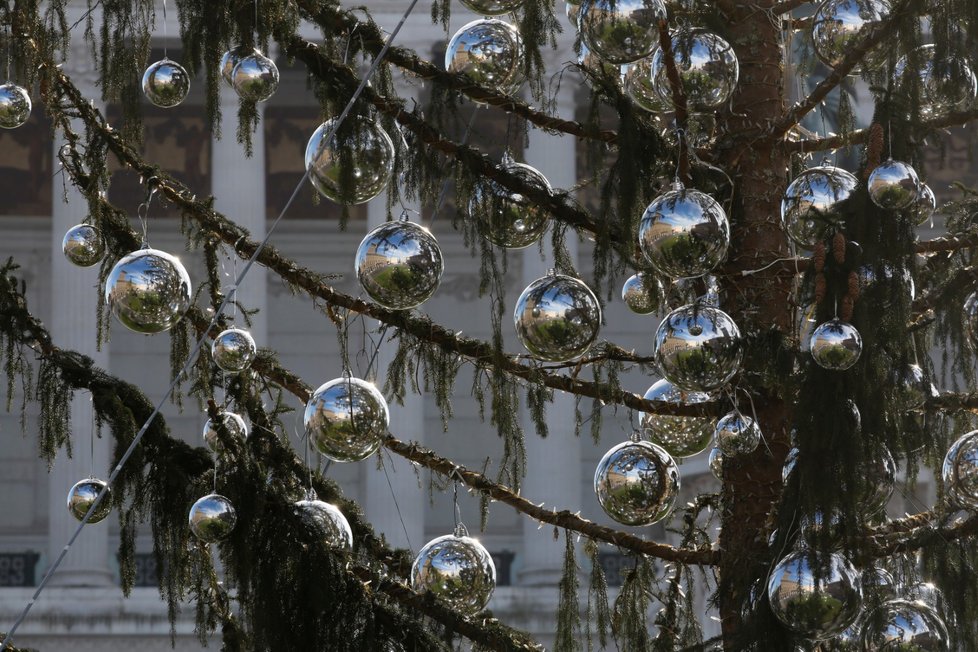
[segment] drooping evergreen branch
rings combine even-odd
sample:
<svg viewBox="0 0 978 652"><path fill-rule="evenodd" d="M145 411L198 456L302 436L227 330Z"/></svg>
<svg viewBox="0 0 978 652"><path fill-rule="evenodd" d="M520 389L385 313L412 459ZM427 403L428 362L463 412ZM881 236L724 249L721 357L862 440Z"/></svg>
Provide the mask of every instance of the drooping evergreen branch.
<svg viewBox="0 0 978 652"><path fill-rule="evenodd" d="M916 253L928 253L947 252L978 247L978 233L967 233L963 234L954 234L919 242L915 246Z"/></svg>
<svg viewBox="0 0 978 652"><path fill-rule="evenodd" d="M975 286L978 282L978 267L968 266L958 270L947 280L940 285L931 289L925 294L914 301L912 307L914 314L920 314L944 305L947 298L955 295L967 288Z"/></svg>
<svg viewBox="0 0 978 652"><path fill-rule="evenodd" d="M776 2L771 8L772 13L776 14L776 15L789 13L794 10L805 5L810 4L813 0L783 0L780 2Z"/></svg>

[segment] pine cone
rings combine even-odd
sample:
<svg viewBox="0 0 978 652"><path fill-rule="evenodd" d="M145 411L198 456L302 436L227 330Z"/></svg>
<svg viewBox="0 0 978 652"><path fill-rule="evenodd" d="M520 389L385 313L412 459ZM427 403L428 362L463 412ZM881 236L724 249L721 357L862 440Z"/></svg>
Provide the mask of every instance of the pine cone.
<svg viewBox="0 0 978 652"><path fill-rule="evenodd" d="M818 304L822 302L825 296L826 290L826 281L824 275L820 271L815 277L814 295L816 304Z"/></svg>
<svg viewBox="0 0 978 652"><path fill-rule="evenodd" d="M824 269L826 254L825 246L823 242L818 242L815 246L813 253L814 269L817 274L821 274Z"/></svg>
<svg viewBox="0 0 978 652"><path fill-rule="evenodd" d="M836 232L833 238L832 244L833 248L833 254L835 261L838 265L842 265L845 261L846 239L844 235L840 232Z"/></svg>

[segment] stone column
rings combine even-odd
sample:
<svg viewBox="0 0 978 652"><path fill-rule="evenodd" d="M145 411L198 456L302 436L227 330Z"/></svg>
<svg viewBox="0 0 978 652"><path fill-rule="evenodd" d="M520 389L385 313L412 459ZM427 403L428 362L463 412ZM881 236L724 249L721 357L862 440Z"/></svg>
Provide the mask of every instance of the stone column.
<svg viewBox="0 0 978 652"><path fill-rule="evenodd" d="M52 259L51 332L55 343L60 347L80 352L92 358L96 366L107 368L108 344L97 350L96 335L96 303L102 299L98 286L98 267L80 268L68 262L62 253L62 240L67 229L83 221L88 215L88 202L74 186L67 184L67 202L65 202L60 181L56 180L53 186L53 211L50 243ZM106 479L109 473L109 435L96 439L93 447L90 443L93 426L91 396L78 391L71 405L71 431L73 456L69 459L62 449L49 473L49 563L53 563L79 524L66 509L66 497L73 484L92 475ZM50 583L56 586L110 586L114 581L109 565L109 529L115 520L111 517L99 524L89 525L75 543ZM66 71L85 96L102 109L101 94L94 84L98 73L92 68L86 48L69 57ZM57 155L64 142L60 137L54 141L54 165L59 166Z"/></svg>
<svg viewBox="0 0 978 652"><path fill-rule="evenodd" d="M546 507L576 509L582 502L580 477L582 452L580 440L574 436L575 428L574 396L555 391L553 403L548 406L546 417L549 435L546 439L539 437L529 416L524 412L523 421L526 434L527 472L521 494L535 503L544 503ZM523 551L519 581L523 585L556 586L560 579L565 544L562 540L554 541L551 528L539 528L538 523L530 519L523 519ZM556 136L531 128L525 160L545 175L555 189L572 187L577 181L575 142L573 138ZM523 288L547 273L554 263L548 234L544 236L547 242L543 259L536 245L523 250ZM558 113L562 116L574 116L573 85L563 85L558 96ZM577 252L577 237L572 231L568 231L567 246L572 259L576 264Z"/></svg>

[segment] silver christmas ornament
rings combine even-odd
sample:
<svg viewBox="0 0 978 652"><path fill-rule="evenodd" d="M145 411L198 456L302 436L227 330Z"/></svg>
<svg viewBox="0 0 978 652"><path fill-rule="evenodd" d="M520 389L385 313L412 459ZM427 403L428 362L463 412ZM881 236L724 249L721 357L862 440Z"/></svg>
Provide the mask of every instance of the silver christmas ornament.
<svg viewBox="0 0 978 652"><path fill-rule="evenodd" d="M792 447L786 455L782 471L782 481L785 486L789 483L790 477L796 468L800 451L797 447Z"/></svg>
<svg viewBox="0 0 978 652"><path fill-rule="evenodd" d="M721 449L717 448L713 448L710 453L708 460L708 465L712 473L717 480L721 482L723 481L723 467L724 455Z"/></svg>
<svg viewBox="0 0 978 652"><path fill-rule="evenodd" d="M896 402L908 410L918 410L923 408L929 400L939 396L938 390L929 380L921 367L916 364L911 364L900 369L894 370L892 393Z"/></svg>
<svg viewBox="0 0 978 652"><path fill-rule="evenodd" d="M897 585L891 573L883 568L876 566L870 566L862 571L861 576L861 580L864 596L868 597L872 596L878 599L891 599L896 596Z"/></svg>
<svg viewBox="0 0 978 652"><path fill-rule="evenodd" d="M514 312L514 323L517 335L524 347L535 357L552 362L566 362L577 358L586 353L599 334L601 319L601 308L596 296L584 282L569 276L552 273L533 282L523 291L518 300Z"/></svg>
<svg viewBox="0 0 978 652"><path fill-rule="evenodd" d="M913 274L907 266L899 265L894 265L888 262L862 265L856 271L858 280L860 295L874 293L883 294L877 297L881 305L888 308L894 299L901 298L910 304L916 297L916 289ZM878 293L875 286L879 280L885 281L892 288L883 293ZM902 296L894 296L895 292Z"/></svg>
<svg viewBox="0 0 978 652"><path fill-rule="evenodd" d="M221 332L214 340L211 347L212 359L221 370L232 373L238 373L249 368L257 354L256 343L248 331L237 328L231 328Z"/></svg>
<svg viewBox="0 0 978 652"><path fill-rule="evenodd" d="M105 300L118 320L129 329L144 334L158 333L167 330L177 323L192 303L191 283L188 273L178 258L160 250L145 248L128 254L118 261L107 277L104 294Z"/></svg>
<svg viewBox="0 0 978 652"><path fill-rule="evenodd" d="M88 478L73 485L69 491L67 498L67 507L69 511L80 522L86 515L100 493L108 485L105 481L95 478ZM106 518L111 512L111 489L108 489L104 498L100 501L98 506L86 523L92 524L100 522Z"/></svg>
<svg viewBox="0 0 978 652"><path fill-rule="evenodd" d="M353 545L353 537L351 528L348 521L344 515L335 505L319 500L315 493L310 490L306 498L295 503L301 519L311 528L320 533L327 546L335 550L352 551Z"/></svg>
<svg viewBox="0 0 978 652"><path fill-rule="evenodd" d="M720 388L729 382L739 371L743 354L741 333L732 318L720 309L702 304L690 304L672 311L660 323L654 336L653 353L656 364L664 377L682 390L709 392Z"/></svg>
<svg viewBox="0 0 978 652"><path fill-rule="evenodd" d="M963 314L962 314L964 330L967 336L967 341L974 350L978 351L978 290L968 295L963 305Z"/></svg>
<svg viewBox="0 0 978 652"><path fill-rule="evenodd" d="M600 460L594 473L594 490L600 504L606 514L619 523L634 526L650 525L664 518L672 511L678 496L680 485L679 471L674 459L662 448L647 441L628 441L613 447Z"/></svg>
<svg viewBox="0 0 978 652"><path fill-rule="evenodd" d="M688 108L695 112L706 112L715 110L727 102L735 89L739 78L739 64L736 54L728 42L710 31L699 28L683 28L672 33L673 58L681 81ZM651 61L651 69L655 87L662 100L672 105L672 90L668 78L667 67L663 50L657 49Z"/></svg>
<svg viewBox="0 0 978 652"><path fill-rule="evenodd" d="M857 488L855 487L856 502L860 507L864 516L875 516L885 508L894 490L896 477L896 464L889 450L881 444L878 448L870 453L860 471Z"/></svg>
<svg viewBox="0 0 978 652"><path fill-rule="evenodd" d="M945 624L949 626L954 626L955 622L954 612L950 609L944 596L940 589L931 582L918 582L911 585L899 587L901 588L906 600L924 604L940 617Z"/></svg>
<svg viewBox="0 0 978 652"><path fill-rule="evenodd" d="M624 78L624 88L626 93L637 106L653 114L664 114L672 111L672 106L670 102L662 98L657 89L652 73L652 57L646 57L635 62L629 66Z"/></svg>
<svg viewBox="0 0 978 652"><path fill-rule="evenodd" d="M190 87L190 82L188 73L181 65L165 58L150 65L144 73L142 80L142 88L145 95L153 105L163 108L171 108L182 103L189 93Z"/></svg>
<svg viewBox="0 0 978 652"><path fill-rule="evenodd" d="M394 310L406 310L414 308L428 300L438 288L444 269L443 255L435 238L427 229L417 224L402 219L397 221L388 222L370 231L361 242L356 253L355 268L361 286L371 299L385 307Z"/></svg>
<svg viewBox="0 0 978 652"><path fill-rule="evenodd" d="M221 75L224 80L229 86L233 86L233 72L235 67L241 59L254 53L254 48L248 47L243 45L239 45L226 51L222 56L219 67Z"/></svg>
<svg viewBox="0 0 978 652"><path fill-rule="evenodd" d="M651 441L659 445L675 458L689 457L698 454L709 447L714 435L715 427L715 420L708 416L684 416L650 413L643 413L641 422L644 433ZM686 392L681 390L667 380L661 379L651 386L644 395L645 400L673 406L693 405L711 401L714 397L704 392Z"/></svg>
<svg viewBox="0 0 978 652"><path fill-rule="evenodd" d="M239 415L233 412L221 411L220 416L221 422L227 433L231 437L235 439L243 440L248 437L249 431L244 419ZM221 438L217 431L217 426L212 419L208 419L205 423L202 434L204 441L210 450L220 455L224 452L224 447L221 443Z"/></svg>
<svg viewBox="0 0 978 652"><path fill-rule="evenodd" d="M803 352L809 352L810 340L812 334L819 324L816 319L817 307L815 304L810 304L801 308L798 313L797 328L796 334L798 342L799 350Z"/></svg>
<svg viewBox="0 0 978 652"><path fill-rule="evenodd" d="M842 204L850 198L859 183L855 176L843 169L831 166L821 166L807 169L798 175L787 188L781 204L781 218L787 234L796 244L810 250L832 230L841 226L843 221L841 210Z"/></svg>
<svg viewBox="0 0 978 652"><path fill-rule="evenodd" d="M875 168L871 173L868 180L868 187L871 200L881 208L889 210L902 210L908 208L917 200L920 187L920 182L914 169L909 164L889 159Z"/></svg>
<svg viewBox="0 0 978 652"><path fill-rule="evenodd" d="M887 602L872 612L864 619L862 629L862 652L949 652L950 646L948 632L944 622L934 610L923 603L897 599Z"/></svg>
<svg viewBox="0 0 978 652"><path fill-rule="evenodd" d="M672 184L670 190L656 198L646 209L640 221L638 236L641 249L647 260L663 275L675 278L692 278L708 273L725 260L730 241L729 221L722 207L711 196L694 189L687 190L678 180Z"/></svg>
<svg viewBox="0 0 978 652"><path fill-rule="evenodd" d="M812 29L812 38L816 55L829 67L837 67L853 47L889 13L889 6L882 0L825 0L818 7L813 18ZM871 51L863 60L871 68L877 67L883 61ZM852 70L853 75L859 71L859 65Z"/></svg>
<svg viewBox="0 0 978 652"><path fill-rule="evenodd" d="M232 86L239 97L244 100L258 103L266 101L273 96L279 84L280 75L276 65L273 60L265 56L260 52L256 50L240 58L232 70L231 79Z"/></svg>
<svg viewBox="0 0 978 652"><path fill-rule="evenodd" d="M194 503L189 512L189 526L195 536L204 543L216 543L226 538L234 528L237 520L235 508L227 498L218 494L209 494L199 499Z"/></svg>
<svg viewBox="0 0 978 652"><path fill-rule="evenodd" d="M718 421L715 428L715 434L717 445L722 451L724 455L732 456L749 454L755 450L759 444L762 436L761 430L755 420L736 411L732 411Z"/></svg>
<svg viewBox="0 0 978 652"><path fill-rule="evenodd" d="M937 201L936 196L930 186L924 183L921 183L917 197L911 209L911 214L916 224L922 225L932 219L937 207Z"/></svg>
<svg viewBox="0 0 978 652"><path fill-rule="evenodd" d="M832 553L820 558L816 558L816 553L803 549L789 554L775 566L768 579L767 592L772 612L783 625L798 635L813 639L822 639L837 635L853 624L858 616L862 603L862 594L859 575L851 563L840 554Z"/></svg>
<svg viewBox="0 0 978 652"><path fill-rule="evenodd" d="M582 76L588 83L593 85L594 81L590 75L611 77L620 85L624 81L621 74L622 65L611 64L607 62L581 42L580 45L580 51L577 60L579 65L589 71L591 75L586 74Z"/></svg>
<svg viewBox="0 0 978 652"><path fill-rule="evenodd" d="M486 16L493 15L499 15L509 13L515 11L519 6L523 4L524 0L460 0L461 4L472 11Z"/></svg>
<svg viewBox="0 0 978 652"><path fill-rule="evenodd" d="M606 61L617 64L629 63L650 55L658 42L658 23L666 18L667 13L665 3L661 0L583 0L579 20L579 28L583 43Z"/></svg>
<svg viewBox="0 0 978 652"><path fill-rule="evenodd" d="M655 311L657 306L654 295L654 289L658 282L651 276L640 271L628 278L622 286L622 298L627 307L636 314L649 314Z"/></svg>
<svg viewBox="0 0 978 652"><path fill-rule="evenodd" d="M312 184L322 195L339 204L354 205L368 202L385 189L393 173L394 159L394 146L389 136L379 124L365 119L357 121L355 125L342 125L337 133L326 143L326 139L333 128L336 119L330 119L321 124L310 138L305 149L304 162Z"/></svg>
<svg viewBox="0 0 978 652"><path fill-rule="evenodd" d="M515 93L524 82L523 63L523 45L518 32L512 24L496 19L484 19L471 22L459 29L449 42L445 57L445 67L449 72L466 74L478 84L503 93Z"/></svg>
<svg viewBox="0 0 978 652"><path fill-rule="evenodd" d="M340 462L354 462L367 458L377 450L389 428L389 413L386 401L378 389L372 384L360 379L344 376L325 383L316 390L306 405L304 415L305 430L318 450L329 459Z"/></svg>
<svg viewBox="0 0 978 652"><path fill-rule="evenodd" d="M843 371L853 366L858 360L862 351L862 338L857 329L850 324L837 319L833 319L818 326L812 334L809 345L810 350L813 358L818 365L828 370Z"/></svg>
<svg viewBox="0 0 978 652"><path fill-rule="evenodd" d="M63 239L62 246L63 252L67 260L79 267L90 267L100 262L105 255L105 242L98 228L89 224L79 224L68 229Z"/></svg>
<svg viewBox="0 0 978 652"><path fill-rule="evenodd" d="M515 249L525 248L537 242L547 229L549 222L549 214L545 209L521 194L511 191L490 179L476 185L468 204L469 215L482 223L484 236L492 243L498 246ZM516 176L528 186L549 194L552 188L545 176L533 167L515 161L507 154L503 160L502 166L504 170Z"/></svg>
<svg viewBox="0 0 978 652"><path fill-rule="evenodd" d="M581 7L579 3L565 2L565 14L570 24L576 32L579 28L579 19Z"/></svg>
<svg viewBox="0 0 978 652"><path fill-rule="evenodd" d="M465 615L472 615L485 609L489 602L496 584L496 572L492 557L479 541L470 537L460 526L455 535L446 535L432 540L423 547L414 561L411 571L411 584L414 591L432 594L449 607Z"/></svg>
<svg viewBox="0 0 978 652"><path fill-rule="evenodd" d="M29 119L32 108L32 104L29 94L26 89L8 81L0 86L0 128L11 129L21 126Z"/></svg>
<svg viewBox="0 0 978 652"><path fill-rule="evenodd" d="M951 502L958 507L971 510L978 510L978 430L965 434L954 442L946 454L942 468L942 476L946 492Z"/></svg>
<svg viewBox="0 0 978 652"><path fill-rule="evenodd" d="M933 44L922 46L898 61L894 70L894 78L898 85L902 86L906 94L918 93L920 116L925 119L939 117L954 110L963 108L973 101L978 93L978 79L965 57L951 55L940 59L937 54L937 47Z"/></svg>

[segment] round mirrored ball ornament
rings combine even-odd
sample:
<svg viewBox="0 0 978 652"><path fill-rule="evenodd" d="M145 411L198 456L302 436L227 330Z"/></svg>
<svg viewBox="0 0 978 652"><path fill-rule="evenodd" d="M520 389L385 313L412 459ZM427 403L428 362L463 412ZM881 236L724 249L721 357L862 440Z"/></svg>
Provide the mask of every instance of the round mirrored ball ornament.
<svg viewBox="0 0 978 652"><path fill-rule="evenodd" d="M882 0L825 0L818 7L813 18L812 27L812 36L815 52L819 59L828 66L834 68L838 66L861 39L865 38L866 32L878 25L889 12L889 6ZM868 68L874 68L883 63L876 47L865 56L862 62L852 69L851 74L859 73L860 66L868 64Z"/></svg>
<svg viewBox="0 0 978 652"><path fill-rule="evenodd" d="M818 326L812 334L809 345L809 349L815 362L820 366L828 370L843 371L852 367L858 360L862 351L862 337L856 328L850 324L837 319L833 319Z"/></svg>
<svg viewBox="0 0 978 652"><path fill-rule="evenodd" d="M644 110L654 114L664 114L673 111L671 102L663 99L656 87L652 72L652 57L646 57L629 65L624 77L624 88L626 93L636 105Z"/></svg>
<svg viewBox="0 0 978 652"><path fill-rule="evenodd" d="M88 478L73 485L69 491L67 498L67 507L69 511L77 520L81 521L91 508L100 492L106 489L106 494L88 520L88 524L98 523L106 518L111 513L111 490L106 488L108 483L100 479L94 478Z"/></svg>
<svg viewBox="0 0 978 652"><path fill-rule="evenodd" d="M807 169L798 175L787 188L781 204L781 218L787 234L796 244L810 250L832 230L840 227L843 221L842 204L850 198L858 183L856 177L841 168L830 166L821 166Z"/></svg>
<svg viewBox="0 0 978 652"><path fill-rule="evenodd" d="M622 298L627 307L634 313L643 315L653 313L659 305L656 299L657 282L654 277L640 271L628 278L622 286Z"/></svg>
<svg viewBox="0 0 978 652"><path fill-rule="evenodd" d="M894 69L894 78L898 86L902 87L905 94L918 100L920 117L926 119L939 117L956 109L963 108L974 100L978 92L978 80L972 67L964 57L952 55L943 58L938 56L936 44L928 44L920 47L899 60Z"/></svg>
<svg viewBox="0 0 978 652"><path fill-rule="evenodd" d="M243 45L239 45L226 51L222 56L219 66L220 72L223 79L229 86L233 86L233 72L235 67L241 59L255 52L254 48L248 47Z"/></svg>
<svg viewBox="0 0 978 652"><path fill-rule="evenodd" d="M854 623L859 614L862 604L862 594L859 574L848 560L838 553L830 553L817 560L816 553L803 549L791 553L781 560L772 571L768 579L767 592L772 612L783 625L798 635L813 639L822 639L838 635Z"/></svg>
<svg viewBox="0 0 978 652"><path fill-rule="evenodd" d="M439 537L426 544L420 551L413 563L411 571L411 585L416 592L433 594L447 606L465 615L472 615L486 609L496 584L496 572L492 557L479 541L470 537L460 528L456 534Z"/></svg>
<svg viewBox="0 0 978 652"><path fill-rule="evenodd" d="M488 16L493 15L500 15L512 12L522 5L525 0L460 0L461 4L473 12Z"/></svg>
<svg viewBox="0 0 978 652"><path fill-rule="evenodd" d="M189 93L190 87L190 80L187 72L180 64L165 58L152 64L145 70L142 80L142 88L145 95L150 102L156 106L163 108L172 108L182 103Z"/></svg>
<svg viewBox="0 0 978 652"><path fill-rule="evenodd" d="M630 441L619 444L608 451L598 463L594 476L594 490L599 502L606 514L619 523L632 526L650 525L664 518L672 511L678 496L680 485L679 471L674 459L662 448L647 441Z"/></svg>
<svg viewBox="0 0 978 652"><path fill-rule="evenodd" d="M272 97L277 89L280 77L278 69L274 61L256 50L240 58L232 70L231 79L232 86L239 97L244 100L258 103L266 101Z"/></svg>
<svg viewBox="0 0 978 652"><path fill-rule="evenodd" d="M552 273L531 283L520 295L514 311L514 323L517 335L524 347L535 357L552 362L566 362L577 358L586 353L598 336L601 320L601 308L596 296L584 282L569 276Z"/></svg>
<svg viewBox="0 0 978 652"><path fill-rule="evenodd" d="M715 419L708 416L688 416L651 413L642 413L641 421L643 432L647 438L664 449L672 456L678 458L689 457L700 453L708 448L714 436L715 426ZM667 380L663 379L653 384L644 395L645 400L670 406L679 406L694 405L711 401L713 397L708 393L682 391Z"/></svg>
<svg viewBox="0 0 978 652"><path fill-rule="evenodd" d="M219 333L212 343L211 351L214 362L221 370L232 373L238 373L249 368L257 355L257 345L248 331L237 328L230 328Z"/></svg>
<svg viewBox="0 0 978 652"><path fill-rule="evenodd" d="M545 209L520 193L514 192L491 180L485 180L477 183L468 204L469 216L480 221L483 233L487 240L498 246L514 249L525 248L537 242L547 229L549 222L549 214ZM543 193L551 194L551 187L544 175L531 166L516 162L508 155L503 158L502 166L505 171L518 177L522 183Z"/></svg>
<svg viewBox="0 0 978 652"><path fill-rule="evenodd" d="M640 247L646 259L663 275L674 278L687 278L698 277L709 272L725 260L730 241L729 221L722 207L711 196L694 189L687 189L677 180L672 185L670 190L656 198L646 209L640 221L638 235Z"/></svg>
<svg viewBox="0 0 978 652"><path fill-rule="evenodd" d="M762 435L761 430L754 419L733 410L718 421L715 428L715 434L717 445L724 455L732 456L749 454L755 450L761 441Z"/></svg>
<svg viewBox="0 0 978 652"><path fill-rule="evenodd" d="M189 526L194 535L204 543L216 543L226 538L232 531L236 525L237 517L235 509L227 497L214 493L205 496L197 500L190 509L189 516Z"/></svg>
<svg viewBox="0 0 978 652"><path fill-rule="evenodd" d="M885 603L867 615L862 622L862 645L861 652L950 652L950 640L945 623L937 612L922 602L897 599Z"/></svg>
<svg viewBox="0 0 978 652"><path fill-rule="evenodd" d="M578 23L582 42L605 61L616 64L629 63L650 55L658 43L658 23L666 19L667 13L665 3L661 0L583 0Z"/></svg>
<svg viewBox="0 0 978 652"><path fill-rule="evenodd" d="M340 462L353 462L365 459L377 450L389 428L389 413L386 401L378 389L372 384L357 378L344 376L325 383L316 390L306 405L304 415L305 429L318 451L330 459Z"/></svg>
<svg viewBox="0 0 978 652"><path fill-rule="evenodd" d="M939 397L939 390L932 384L922 368L916 364L910 364L895 370L892 375L892 386L889 391L896 403L906 410L919 410L925 407L927 401Z"/></svg>
<svg viewBox="0 0 978 652"><path fill-rule="evenodd" d="M300 517L306 524L320 535L328 547L335 550L352 551L353 545L353 537L351 528L348 521L344 515L335 505L319 500L314 491L310 490L304 500L297 501L295 505Z"/></svg>
<svg viewBox="0 0 978 652"><path fill-rule="evenodd" d="M523 45L518 32L512 24L496 19L483 19L468 23L457 31L449 42L445 57L445 67L449 72L466 74L478 84L502 93L515 93L524 80L523 67Z"/></svg>
<svg viewBox="0 0 978 652"><path fill-rule="evenodd" d="M937 200L935 194L928 184L921 183L917 197L911 209L911 213L917 225L922 225L931 220L937 208Z"/></svg>
<svg viewBox="0 0 978 652"><path fill-rule="evenodd" d="M896 464L890 452L884 445L880 445L868 453L855 479L857 486L851 488L855 497L855 502L862 511L862 516L868 518L876 515L884 510L894 490L896 479Z"/></svg>
<svg viewBox="0 0 978 652"><path fill-rule="evenodd" d="M967 341L974 351L978 351L978 290L967 296L962 308L962 318L964 331L967 336Z"/></svg>
<svg viewBox="0 0 978 652"><path fill-rule="evenodd" d="M688 107L691 111L704 112L715 110L727 102L735 89L739 78L739 64L737 56L728 42L710 31L699 28L683 28L672 33L672 49L674 62L680 78ZM651 60L651 69L654 86L662 100L673 105L673 92L668 77L668 68L663 50L657 49Z"/></svg>
<svg viewBox="0 0 978 652"><path fill-rule="evenodd" d="M78 267L90 267L96 265L103 259L105 252L105 242L98 228L89 224L79 224L68 229L63 239L62 246L63 252L67 260Z"/></svg>
<svg viewBox="0 0 978 652"><path fill-rule="evenodd" d="M442 252L434 236L422 226L403 219L386 223L369 232L359 245L355 260L355 268L360 285L372 300L387 308L394 310L407 310L418 306L430 298L438 288L444 269Z"/></svg>
<svg viewBox="0 0 978 652"><path fill-rule="evenodd" d="M881 208L889 210L902 210L911 206L917 200L920 188L920 184L916 171L908 164L890 159L877 166L871 173L868 180L868 187L871 200Z"/></svg>
<svg viewBox="0 0 978 652"><path fill-rule="evenodd" d="M720 309L699 303L694 303L679 308L669 313L658 326L653 340L653 356L662 375L681 390L708 392L718 389L728 383L739 371L743 354L741 333L732 318Z"/></svg>
<svg viewBox="0 0 978 652"><path fill-rule="evenodd" d="M28 91L10 81L0 85L0 128L11 129L21 126L29 119L32 108L32 103Z"/></svg>
<svg viewBox="0 0 978 652"><path fill-rule="evenodd" d="M167 330L178 322L191 304L191 283L188 273L178 258L160 250L145 248L129 254L120 259L108 274L104 294L105 300L113 313L122 324L133 331L146 334L158 333Z"/></svg>
<svg viewBox="0 0 978 652"><path fill-rule="evenodd" d="M723 469L724 455L721 449L714 447L711 451L708 460L708 465L714 477L721 482L723 481Z"/></svg>
<svg viewBox="0 0 978 652"><path fill-rule="evenodd" d="M234 439L243 440L248 437L249 431L244 419L239 415L235 413L226 411L222 411L219 416L220 422L226 431L227 435ZM221 441L221 437L215 424L213 419L208 419L205 423L202 434L204 441L210 450L220 455L225 451L224 447Z"/></svg>
<svg viewBox="0 0 978 652"><path fill-rule="evenodd" d="M322 195L339 204L356 205L370 201L385 189L393 173L394 159L394 146L389 136L380 125L365 119L347 122L326 142L336 123L333 118L320 125L309 139L305 151L305 167L309 172L310 182Z"/></svg>
<svg viewBox="0 0 978 652"><path fill-rule="evenodd" d="M949 498L956 506L971 510L978 510L978 430L967 433L956 440L948 450L942 465L942 475L944 486Z"/></svg>

